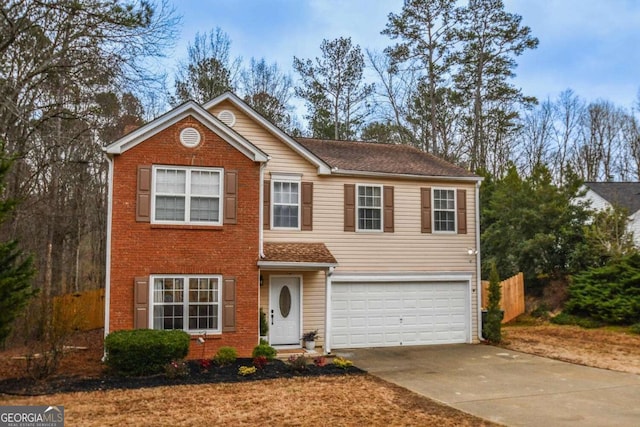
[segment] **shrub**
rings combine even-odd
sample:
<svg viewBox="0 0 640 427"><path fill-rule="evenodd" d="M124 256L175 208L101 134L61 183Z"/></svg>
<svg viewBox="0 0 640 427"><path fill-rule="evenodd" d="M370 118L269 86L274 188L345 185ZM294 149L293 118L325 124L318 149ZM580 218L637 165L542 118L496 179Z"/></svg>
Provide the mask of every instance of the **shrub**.
<svg viewBox="0 0 640 427"><path fill-rule="evenodd" d="M212 361L208 359L200 359L199 362L200 370L205 373L208 372L211 367L212 363Z"/></svg>
<svg viewBox="0 0 640 427"><path fill-rule="evenodd" d="M566 304L564 312L582 317L588 317L609 324L629 325L640 322L640 254L635 254L613 260L603 267L592 268L574 276L569 288L569 299Z"/></svg>
<svg viewBox="0 0 640 427"><path fill-rule="evenodd" d="M592 328L597 328L603 326L603 323L587 317L582 317L574 315L569 314L565 312L561 312L561 313L554 317L550 319L550 322L555 324L562 325L574 325L589 329Z"/></svg>
<svg viewBox="0 0 640 427"><path fill-rule="evenodd" d="M105 348L107 355L106 364L118 374L126 376L138 376L155 374L163 372L165 366L171 362L185 358L189 352L190 337L186 332L179 330L166 330L138 329L118 331L109 334L105 339Z"/></svg>
<svg viewBox="0 0 640 427"><path fill-rule="evenodd" d="M640 323L636 323L632 325L631 326L629 329L630 332L636 334L640 334Z"/></svg>
<svg viewBox="0 0 640 427"><path fill-rule="evenodd" d="M189 376L189 367L185 361L173 361L164 366L164 371L166 376L171 379L182 378Z"/></svg>
<svg viewBox="0 0 640 427"><path fill-rule="evenodd" d="M323 356L319 356L315 358L314 357L313 363L318 367L322 367L326 366L327 362L326 358Z"/></svg>
<svg viewBox="0 0 640 427"><path fill-rule="evenodd" d="M265 356L269 361L273 360L276 356L277 352L274 348L267 344L260 344L253 349L252 356L253 357L255 358L259 356Z"/></svg>
<svg viewBox="0 0 640 427"><path fill-rule="evenodd" d="M226 346L222 346L218 351L214 357L214 361L219 365L226 365L234 363L237 359L237 352L235 348Z"/></svg>
<svg viewBox="0 0 640 427"><path fill-rule="evenodd" d="M288 362L290 367L293 371L301 371L306 369L307 365L307 358L303 355L292 355L288 358Z"/></svg>
<svg viewBox="0 0 640 427"><path fill-rule="evenodd" d="M335 358L334 357L333 364L336 366L342 369L346 369L353 365L352 361L339 356Z"/></svg>
<svg viewBox="0 0 640 427"><path fill-rule="evenodd" d="M261 306L259 310L260 328L260 335L263 336L267 336L269 328L269 324L268 321L267 316L262 307Z"/></svg>
<svg viewBox="0 0 640 427"><path fill-rule="evenodd" d="M484 338L492 343L499 343L501 340L501 324L504 314L500 307L501 291L501 286L497 270L495 263L492 262L491 266L491 270L489 278L488 297L488 301L486 319L482 326Z"/></svg>
<svg viewBox="0 0 640 427"><path fill-rule="evenodd" d="M255 366L241 366L238 371L238 374L242 376L246 376L250 375L255 374L257 370Z"/></svg>
<svg viewBox="0 0 640 427"><path fill-rule="evenodd" d="M258 356L253 359L253 365L258 369L262 370L268 363L268 361L266 357L264 356Z"/></svg>

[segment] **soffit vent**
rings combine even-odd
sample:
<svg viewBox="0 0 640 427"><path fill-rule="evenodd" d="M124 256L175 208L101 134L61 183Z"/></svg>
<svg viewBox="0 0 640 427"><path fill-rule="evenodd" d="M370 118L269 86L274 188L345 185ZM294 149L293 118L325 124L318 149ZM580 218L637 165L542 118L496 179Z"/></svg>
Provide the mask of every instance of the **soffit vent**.
<svg viewBox="0 0 640 427"><path fill-rule="evenodd" d="M196 129L192 127L184 128L180 133L180 143L186 147L192 148L199 145L201 140L201 136L200 132Z"/></svg>
<svg viewBox="0 0 640 427"><path fill-rule="evenodd" d="M218 117L224 124L230 127L233 127L236 121L236 117L234 113L228 110L223 110L219 112Z"/></svg>

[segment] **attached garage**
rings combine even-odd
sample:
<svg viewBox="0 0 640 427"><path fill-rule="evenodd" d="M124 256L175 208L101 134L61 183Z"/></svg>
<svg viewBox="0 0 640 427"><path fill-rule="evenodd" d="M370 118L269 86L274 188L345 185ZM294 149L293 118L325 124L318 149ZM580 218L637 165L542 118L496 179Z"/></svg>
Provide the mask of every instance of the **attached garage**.
<svg viewBox="0 0 640 427"><path fill-rule="evenodd" d="M342 282L337 280L332 283L331 300L331 344L333 348L349 348L464 343L470 342L471 316L470 291L470 281L382 281Z"/></svg>

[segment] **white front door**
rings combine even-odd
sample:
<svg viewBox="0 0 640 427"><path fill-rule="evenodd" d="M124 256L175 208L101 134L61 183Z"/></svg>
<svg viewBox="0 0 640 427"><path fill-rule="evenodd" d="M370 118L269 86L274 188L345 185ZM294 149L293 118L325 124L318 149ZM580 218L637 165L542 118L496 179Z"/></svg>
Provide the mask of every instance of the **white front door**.
<svg viewBox="0 0 640 427"><path fill-rule="evenodd" d="M269 315L270 325L270 345L300 345L300 319L300 303L301 289L299 277L272 277L270 283L270 311Z"/></svg>

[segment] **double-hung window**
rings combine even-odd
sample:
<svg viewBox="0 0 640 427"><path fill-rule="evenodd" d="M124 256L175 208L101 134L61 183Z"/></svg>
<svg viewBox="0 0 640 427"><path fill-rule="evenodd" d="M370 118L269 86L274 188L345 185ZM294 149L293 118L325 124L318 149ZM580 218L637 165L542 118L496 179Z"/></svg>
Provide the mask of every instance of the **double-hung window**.
<svg viewBox="0 0 640 427"><path fill-rule="evenodd" d="M451 189L433 189L433 195L434 231L439 232L456 232L456 217L455 194L455 190Z"/></svg>
<svg viewBox="0 0 640 427"><path fill-rule="evenodd" d="M181 223L194 224L221 225L222 200L221 196L222 180L222 170L214 168L200 168L155 166L153 170L153 194L152 221L158 223Z"/></svg>
<svg viewBox="0 0 640 427"><path fill-rule="evenodd" d="M153 328L162 330L179 329L191 332L221 332L221 303L220 286L221 278L217 276L191 276L167 275L167 276L152 276L152 298Z"/></svg>
<svg viewBox="0 0 640 427"><path fill-rule="evenodd" d="M273 197L273 202L272 206L273 212L273 228L285 228L300 229L300 177L273 177L272 181Z"/></svg>
<svg viewBox="0 0 640 427"><path fill-rule="evenodd" d="M358 230L369 231L382 231L382 211L383 207L382 198L382 186L376 185L357 185L357 222Z"/></svg>

